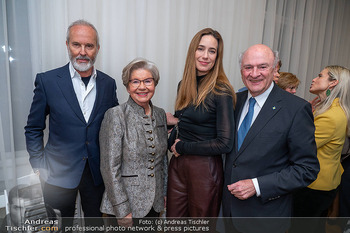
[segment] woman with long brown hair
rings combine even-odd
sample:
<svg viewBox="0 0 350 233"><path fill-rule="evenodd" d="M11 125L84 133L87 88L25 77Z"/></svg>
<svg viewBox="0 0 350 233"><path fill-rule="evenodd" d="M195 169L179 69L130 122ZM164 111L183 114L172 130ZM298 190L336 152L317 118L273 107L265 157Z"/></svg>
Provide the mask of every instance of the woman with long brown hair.
<svg viewBox="0 0 350 233"><path fill-rule="evenodd" d="M175 108L175 116L167 114L168 125L175 125L168 144L173 154L170 162L169 169L167 204L167 217L214 217L218 216L222 193L223 177L222 154L230 152L233 147L234 137L234 106L236 99L234 91L223 69L223 41L221 35L209 27L198 32L191 41L188 51L182 80L179 85Z"/></svg>

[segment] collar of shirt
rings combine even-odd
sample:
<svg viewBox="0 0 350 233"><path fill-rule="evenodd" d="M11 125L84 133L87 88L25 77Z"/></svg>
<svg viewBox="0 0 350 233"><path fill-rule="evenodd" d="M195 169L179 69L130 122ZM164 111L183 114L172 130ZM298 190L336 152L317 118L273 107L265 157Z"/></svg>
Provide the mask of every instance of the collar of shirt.
<svg viewBox="0 0 350 233"><path fill-rule="evenodd" d="M254 112L251 125L253 123L258 115L263 106L272 90L275 84L272 82L269 88L263 93L255 97L256 103L254 107ZM240 119L239 126L240 126L244 118L248 111L249 107L249 101L250 97L252 97L251 93L248 90L248 95L242 110Z"/></svg>
<svg viewBox="0 0 350 233"><path fill-rule="evenodd" d="M72 79L76 77L77 77L81 78L80 74L76 71L71 62L69 62L69 69L70 75ZM95 80L97 76L97 73L95 67L93 67L92 76L91 74L91 79L94 79Z"/></svg>
<svg viewBox="0 0 350 233"><path fill-rule="evenodd" d="M256 101L256 105L254 106L259 105L257 106L261 109L263 106L268 97L272 90L274 86L274 82L272 82L269 88L263 93L255 97L254 97ZM248 106L249 98L252 97L252 96L248 90L248 97L245 104L246 105Z"/></svg>
<svg viewBox="0 0 350 233"><path fill-rule="evenodd" d="M72 82L74 90L82 112L86 122L88 122L93 109L97 91L96 88L96 83L97 73L95 68L93 68L93 70L88 86L86 87L82 80L82 79L79 73L75 70L73 66L70 61L69 68Z"/></svg>

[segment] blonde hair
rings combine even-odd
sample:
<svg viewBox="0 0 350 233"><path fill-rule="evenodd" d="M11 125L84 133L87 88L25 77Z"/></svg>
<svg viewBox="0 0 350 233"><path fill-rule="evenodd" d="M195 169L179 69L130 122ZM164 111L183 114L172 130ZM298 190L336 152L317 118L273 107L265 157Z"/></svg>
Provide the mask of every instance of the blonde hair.
<svg viewBox="0 0 350 233"><path fill-rule="evenodd" d="M287 72L280 72L280 77L279 77L277 85L281 88L285 90L290 87L292 86L297 88L298 87L300 82L298 78L294 74Z"/></svg>
<svg viewBox="0 0 350 233"><path fill-rule="evenodd" d="M223 58L223 41L221 35L216 31L210 28L205 28L198 32L193 38L189 46L182 80L179 88L175 105L175 110L180 110L190 105L191 104L197 107L202 104L206 108L205 102L204 101L208 95L208 94L213 93L217 95L231 95L233 98L233 107L236 102L236 96L234 92L233 88L228 79L224 71L222 62ZM215 63L213 67L206 76L199 82L197 87L197 79L195 59L195 54L200 42L202 37L206 35L210 35L214 37L218 42L217 56Z"/></svg>
<svg viewBox="0 0 350 233"><path fill-rule="evenodd" d="M345 113L347 118L347 136L350 137L350 95L349 91L350 85L350 70L344 67L336 65L331 65L324 68L328 70L329 80L337 80L338 84L332 89L329 96L327 96L325 100L316 105L314 116L318 116L328 110L331 106L335 98L339 98L339 102L341 107Z"/></svg>

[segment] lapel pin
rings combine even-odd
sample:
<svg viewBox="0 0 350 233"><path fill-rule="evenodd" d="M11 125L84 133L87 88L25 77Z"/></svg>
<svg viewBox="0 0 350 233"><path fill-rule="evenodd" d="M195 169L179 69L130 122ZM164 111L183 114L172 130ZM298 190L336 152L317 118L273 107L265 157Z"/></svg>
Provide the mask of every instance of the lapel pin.
<svg viewBox="0 0 350 233"><path fill-rule="evenodd" d="M272 109L275 110L276 108L277 107L273 106Z"/></svg>

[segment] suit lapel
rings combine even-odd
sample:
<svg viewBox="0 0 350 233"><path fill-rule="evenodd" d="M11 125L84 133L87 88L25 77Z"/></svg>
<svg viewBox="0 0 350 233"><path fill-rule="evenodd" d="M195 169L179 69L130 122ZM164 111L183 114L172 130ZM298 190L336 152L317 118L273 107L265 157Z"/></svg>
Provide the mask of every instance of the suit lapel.
<svg viewBox="0 0 350 233"><path fill-rule="evenodd" d="M99 71L95 71L97 72L96 81L96 98L95 100L93 109L91 114L89 120L88 124L90 124L94 119L98 112L99 108L101 105L103 98L103 90L105 89L104 87L104 83L103 81L104 77Z"/></svg>
<svg viewBox="0 0 350 233"><path fill-rule="evenodd" d="M244 140L240 149L237 154L236 159L238 158L245 149L265 126L282 107L282 100L279 95L279 90L276 88L280 88L275 85L273 89L265 102L264 106L263 107L260 111L258 115L247 134ZM240 111L241 113L242 109L244 102L243 103ZM236 149L237 151L237 147L236 145Z"/></svg>
<svg viewBox="0 0 350 233"><path fill-rule="evenodd" d="M243 109L243 107L248 95L248 91L243 91L245 92L237 93L237 102L235 110L235 140L235 149L237 155L237 153L237 133L238 133L240 117Z"/></svg>
<svg viewBox="0 0 350 233"><path fill-rule="evenodd" d="M85 123L85 120L79 105L73 86L69 71L69 64L68 64L61 69L62 72L57 75L58 76L57 83L62 93L69 105L72 109L78 118Z"/></svg>

